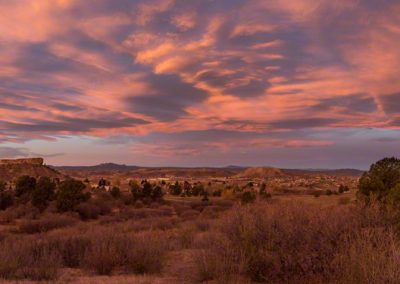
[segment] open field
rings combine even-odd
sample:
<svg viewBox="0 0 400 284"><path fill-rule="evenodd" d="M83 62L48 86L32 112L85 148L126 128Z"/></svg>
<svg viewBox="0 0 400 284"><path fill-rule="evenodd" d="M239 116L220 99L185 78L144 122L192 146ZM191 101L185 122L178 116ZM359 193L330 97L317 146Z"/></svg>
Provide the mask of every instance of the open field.
<svg viewBox="0 0 400 284"><path fill-rule="evenodd" d="M372 202L367 206L358 198L359 176L336 175L318 172L285 173L280 170L268 168L244 170L228 177L194 175L190 177L180 171L178 176L153 173L148 179L140 179L125 172L111 171L101 173L83 170L71 178L71 172L55 172L55 177L20 176L6 183L0 182L0 279L4 283L147 283L396 283L400 277L399 263L398 210L382 210L381 206ZM24 160L18 167L34 174ZM40 165L34 167L41 170Z"/></svg>
<svg viewBox="0 0 400 284"><path fill-rule="evenodd" d="M360 280L376 279L377 275L371 275L370 266L379 265L384 252L386 261L396 261L396 256L392 250L398 243L381 244L386 251L382 252L370 244L371 240L394 238L393 228L385 228L386 224L377 221L379 213L372 210L367 212L354 203L354 192L328 196L280 195L242 206L238 200L211 196L208 201L202 201L200 197L184 197L167 194L163 199L146 205L140 202L126 204L127 197L112 198L106 191L96 191L85 209L80 208L77 212L57 213L52 204L43 212L39 212L29 204L20 204L0 212L0 277L9 283L31 283L35 281L58 283L238 283L262 282L279 283L283 281L290 283L355 283ZM378 259L368 260L359 252L367 253ZM391 280L396 274L385 276L382 280ZM345 196L349 202L340 202Z"/></svg>
<svg viewBox="0 0 400 284"><path fill-rule="evenodd" d="M246 283L254 282L286 283L371 283L378 279L382 283L394 283L400 273L396 267L399 245L394 227L381 220L379 212L371 208L367 210L353 203L340 205L336 196L310 199L296 196L291 198L276 198L247 205L242 205L216 197L205 204L197 198L174 197L161 203L145 207L134 205L127 206L118 202L102 201L110 210L94 219L83 220L76 214L61 214L46 212L33 216L34 209L27 206L15 209L19 216L11 216L12 212L8 210L1 212L0 275L12 283L13 279L30 279L21 284L39 280L54 283ZM374 273L376 266L391 273Z"/></svg>

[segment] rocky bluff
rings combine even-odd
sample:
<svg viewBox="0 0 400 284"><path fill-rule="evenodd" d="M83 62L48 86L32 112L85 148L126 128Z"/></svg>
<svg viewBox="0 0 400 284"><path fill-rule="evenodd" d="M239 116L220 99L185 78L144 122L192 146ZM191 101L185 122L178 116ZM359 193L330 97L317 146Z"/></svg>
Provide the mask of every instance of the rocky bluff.
<svg viewBox="0 0 400 284"><path fill-rule="evenodd" d="M49 166L44 165L44 160L41 158L28 158L26 159L16 159L12 160L10 159L6 159L0 160L0 180L9 181L14 180L20 176L27 175L35 177L44 176L55 178L61 178L63 174L61 174L52 168L48 167Z"/></svg>
<svg viewBox="0 0 400 284"><path fill-rule="evenodd" d="M45 163L44 162L43 158L27 158L25 159L13 159L15 160L8 159L4 159L0 160L0 165L6 165L4 166L11 165L32 165L41 166Z"/></svg>

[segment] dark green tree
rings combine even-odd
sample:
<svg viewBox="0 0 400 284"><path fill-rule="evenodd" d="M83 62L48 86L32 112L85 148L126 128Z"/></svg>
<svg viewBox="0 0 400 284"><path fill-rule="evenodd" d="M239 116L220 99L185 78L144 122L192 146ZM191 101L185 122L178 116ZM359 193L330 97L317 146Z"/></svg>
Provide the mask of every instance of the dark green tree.
<svg viewBox="0 0 400 284"><path fill-rule="evenodd" d="M368 202L373 195L377 200L385 202L391 190L395 188L400 182L400 159L393 157L391 158L385 158L371 165L369 171L363 174L359 181L358 190L359 195L365 198L366 201Z"/></svg>
<svg viewBox="0 0 400 284"><path fill-rule="evenodd" d="M221 189L217 189L213 191L212 195L215 197L221 197L222 195L222 190Z"/></svg>
<svg viewBox="0 0 400 284"><path fill-rule="evenodd" d="M60 212L71 211L75 210L78 205L82 202L86 201L90 198L90 194L83 192L86 187L84 183L78 180L72 179L68 179L60 183L59 188L57 195L56 202L57 208Z"/></svg>
<svg viewBox="0 0 400 284"><path fill-rule="evenodd" d="M193 186L192 191L192 195L196 196L203 195L203 194L205 190L205 189L202 183L197 183Z"/></svg>
<svg viewBox="0 0 400 284"><path fill-rule="evenodd" d="M390 207L395 209L398 210L400 209L400 183L397 184L397 185L390 190L386 199L387 203Z"/></svg>
<svg viewBox="0 0 400 284"><path fill-rule="evenodd" d="M157 201L162 199L163 198L163 194L162 189L160 186L155 186L152 190L151 197L153 201Z"/></svg>
<svg viewBox="0 0 400 284"><path fill-rule="evenodd" d="M113 186L110 192L111 196L114 198L119 198L121 195L120 188L116 186Z"/></svg>
<svg viewBox="0 0 400 284"><path fill-rule="evenodd" d="M133 180L129 182L130 190L134 201L138 200L142 198L142 193L140 185L135 181Z"/></svg>
<svg viewBox="0 0 400 284"><path fill-rule="evenodd" d="M191 184L187 181L184 181L184 187L183 185L184 192L186 196L191 196L192 194L192 188Z"/></svg>
<svg viewBox="0 0 400 284"><path fill-rule="evenodd" d="M243 192L243 193L241 197L241 201L243 205L244 204L251 203L255 201L256 197L255 193L251 191L247 191Z"/></svg>
<svg viewBox="0 0 400 284"><path fill-rule="evenodd" d="M11 193L7 191L0 191L0 210L4 210L13 205L13 197Z"/></svg>
<svg viewBox="0 0 400 284"><path fill-rule="evenodd" d="M341 194L345 192L349 191L349 187L342 184L339 186L338 192Z"/></svg>
<svg viewBox="0 0 400 284"><path fill-rule="evenodd" d="M177 196L181 195L182 191L182 188L178 181L176 181L174 185L171 186L170 191L171 194Z"/></svg>
<svg viewBox="0 0 400 284"><path fill-rule="evenodd" d="M142 183L142 197L145 198L151 198L152 196L153 187L152 184L147 181L146 181Z"/></svg>
<svg viewBox="0 0 400 284"><path fill-rule="evenodd" d="M103 188L107 185L107 181L103 178L101 178L98 183L98 188Z"/></svg>
<svg viewBox="0 0 400 284"><path fill-rule="evenodd" d="M32 193L32 199L31 201L33 206L37 207L38 209L42 211L47 208L49 201L53 199L54 197L56 187L56 183L53 181L48 177L40 177L37 182L35 188Z"/></svg>
<svg viewBox="0 0 400 284"><path fill-rule="evenodd" d="M268 199L272 197L270 193L267 192L266 188L266 184L264 183L262 183L260 187L259 194L261 198Z"/></svg>
<svg viewBox="0 0 400 284"><path fill-rule="evenodd" d="M206 191L205 190L202 194L203 198L202 196L202 201L204 202L208 202L209 200L208 196L208 192Z"/></svg>
<svg viewBox="0 0 400 284"><path fill-rule="evenodd" d="M36 186L36 179L33 177L31 177L26 175L18 178L16 182L15 193L16 196L19 197L23 195L27 195L32 193L34 190Z"/></svg>
<svg viewBox="0 0 400 284"><path fill-rule="evenodd" d="M0 192L4 192L6 189L7 185L4 181L0 180Z"/></svg>

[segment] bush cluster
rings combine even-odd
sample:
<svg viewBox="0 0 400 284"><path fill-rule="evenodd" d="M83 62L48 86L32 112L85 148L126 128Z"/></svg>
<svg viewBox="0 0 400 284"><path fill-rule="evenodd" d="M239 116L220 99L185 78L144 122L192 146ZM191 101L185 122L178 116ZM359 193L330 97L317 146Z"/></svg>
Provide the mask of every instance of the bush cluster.
<svg viewBox="0 0 400 284"><path fill-rule="evenodd" d="M71 211L75 210L80 203L86 201L90 198L90 193L86 192L85 194L84 190L86 187L84 183L80 181L72 179L68 179L60 183L56 198L56 204L58 211L62 212Z"/></svg>
<svg viewBox="0 0 400 284"><path fill-rule="evenodd" d="M159 201L163 199L163 194L162 189L160 186L151 184L151 183L145 180L143 180L140 185L135 181L131 181L129 184L132 196L134 201L143 201L147 203L153 201Z"/></svg>
<svg viewBox="0 0 400 284"><path fill-rule="evenodd" d="M382 205L394 207L398 207L400 203L400 159L393 157L391 158L385 158L373 164L370 168L368 172L365 172L359 181L358 192L359 197L368 203L375 199L379 201Z"/></svg>

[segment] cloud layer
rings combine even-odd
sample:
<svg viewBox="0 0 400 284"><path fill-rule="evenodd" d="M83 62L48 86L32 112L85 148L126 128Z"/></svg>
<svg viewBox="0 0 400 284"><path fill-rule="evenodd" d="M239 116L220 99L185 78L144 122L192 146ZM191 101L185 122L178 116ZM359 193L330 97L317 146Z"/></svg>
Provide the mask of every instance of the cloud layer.
<svg viewBox="0 0 400 284"><path fill-rule="evenodd" d="M57 143L66 137L91 137L102 140L110 147L123 143L133 157L147 154L151 164L159 157L174 163L175 155L187 155L194 158L202 153L212 152L217 156L257 149L263 154L266 150L292 148L306 148L318 154L323 147L328 152L342 137L327 135L329 131L344 129L355 131L372 128L392 131L396 139L400 123L400 4L397 0L344 0L340 1L284 0L201 0L197 1L171 0L86 0L0 1L0 136L1 156L13 156L30 152L19 144L34 141ZM62 164L63 156L57 156L54 161ZM268 160L254 162L269 164ZM104 160L113 158L104 154Z"/></svg>

